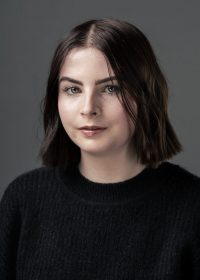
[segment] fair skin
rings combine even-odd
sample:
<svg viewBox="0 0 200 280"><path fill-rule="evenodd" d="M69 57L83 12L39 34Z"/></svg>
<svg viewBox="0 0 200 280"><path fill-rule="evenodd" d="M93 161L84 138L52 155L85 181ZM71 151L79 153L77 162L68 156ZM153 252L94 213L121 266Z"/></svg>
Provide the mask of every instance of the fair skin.
<svg viewBox="0 0 200 280"><path fill-rule="evenodd" d="M59 79L58 110L63 127L70 138L80 149L81 155L81 159L79 165L79 169L82 175L94 182L107 183L111 183L123 181L133 177L143 170L145 166L137 162L134 148L130 140L134 132L134 125L128 121L127 113L118 99L116 93L118 84L116 80L95 84L95 81L107 78L109 77L108 67L105 59L102 53L98 50L94 48L74 48L67 56L61 69ZM91 136L84 135L79 128L86 125L94 125L107 128L100 132ZM72 82L66 79L67 77L82 83ZM115 76L111 68L111 76Z"/></svg>

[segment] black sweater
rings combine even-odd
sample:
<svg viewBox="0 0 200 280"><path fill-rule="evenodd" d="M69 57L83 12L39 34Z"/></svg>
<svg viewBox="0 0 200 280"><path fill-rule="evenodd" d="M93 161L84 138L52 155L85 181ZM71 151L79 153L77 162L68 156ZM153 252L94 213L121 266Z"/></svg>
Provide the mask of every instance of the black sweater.
<svg viewBox="0 0 200 280"><path fill-rule="evenodd" d="M18 176L9 184L4 193L0 205L0 279L35 280L105 280L109 279L122 280L169 280L200 279L200 178L182 167L166 161L156 169L147 168L134 177L122 182L105 184L90 181L81 174L78 169L67 170L60 168L42 167L31 170Z"/></svg>

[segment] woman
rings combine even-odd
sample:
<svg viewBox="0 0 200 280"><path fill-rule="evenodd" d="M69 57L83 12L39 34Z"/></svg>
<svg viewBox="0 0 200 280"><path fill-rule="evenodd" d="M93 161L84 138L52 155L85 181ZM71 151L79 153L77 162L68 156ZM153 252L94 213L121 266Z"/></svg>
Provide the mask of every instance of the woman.
<svg viewBox="0 0 200 280"><path fill-rule="evenodd" d="M44 126L45 133L39 154L42 160L43 166L20 175L11 182L4 193L0 206L0 271L1 279L85 279L200 279L200 178L182 167L166 161L183 150L168 118L167 111L168 88L166 81L158 65L155 55L147 38L138 28L127 22L114 19L105 18L85 22L77 26L61 41L56 50L52 62L48 82L46 95L43 102Z"/></svg>

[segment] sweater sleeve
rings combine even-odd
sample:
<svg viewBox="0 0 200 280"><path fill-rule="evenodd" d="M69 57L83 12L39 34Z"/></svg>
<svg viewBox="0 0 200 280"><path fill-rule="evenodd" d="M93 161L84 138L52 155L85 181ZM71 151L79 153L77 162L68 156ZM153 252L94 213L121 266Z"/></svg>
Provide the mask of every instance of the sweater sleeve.
<svg viewBox="0 0 200 280"><path fill-rule="evenodd" d="M198 199L197 208L195 208L195 219L194 217L195 222L193 231L194 235L192 241L193 248L194 254L194 280L199 280L200 278L200 197L198 194L197 196L197 201ZM198 190L199 190L200 190L200 178L198 181ZM198 193L200 192L198 191Z"/></svg>
<svg viewBox="0 0 200 280"><path fill-rule="evenodd" d="M17 246L19 237L20 225L20 213L17 198L17 194L14 182L14 180L6 189L3 194L2 198L0 202L0 276L1 280L11 280L16 279L16 264Z"/></svg>
<svg viewBox="0 0 200 280"><path fill-rule="evenodd" d="M195 280L199 280L200 278L200 229L199 227L198 235L196 237L193 241L195 245L195 253L194 257L195 263L194 268L195 266L194 272L195 276L194 278Z"/></svg>

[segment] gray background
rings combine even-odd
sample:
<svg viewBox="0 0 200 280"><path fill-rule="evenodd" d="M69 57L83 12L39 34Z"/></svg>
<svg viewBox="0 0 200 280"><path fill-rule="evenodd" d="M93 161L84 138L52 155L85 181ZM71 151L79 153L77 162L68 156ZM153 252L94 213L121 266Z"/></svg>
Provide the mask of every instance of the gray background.
<svg viewBox="0 0 200 280"><path fill-rule="evenodd" d="M200 45L199 27L200 23L199 10L200 6L198 1L147 1L142 0L134 1L75 1L35 1L21 0L17 1L1 0L0 5L0 120L1 129L0 146L1 159L0 164L1 175L0 180L0 195L11 181L18 175L41 165L41 163L36 159L43 133L42 124L42 117L40 111L40 102L45 93L45 88L51 59L56 46L65 33L78 24L93 18L111 17L129 21L141 29L151 42L161 67L167 79L170 88L169 107L169 118L185 150L170 161L181 165L193 173L200 175L199 164L200 154L199 150L200 136L199 130L200 110L199 79L200 59L199 55Z"/></svg>

